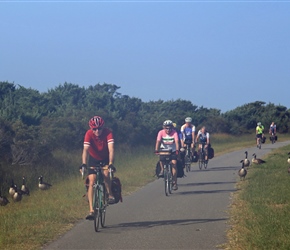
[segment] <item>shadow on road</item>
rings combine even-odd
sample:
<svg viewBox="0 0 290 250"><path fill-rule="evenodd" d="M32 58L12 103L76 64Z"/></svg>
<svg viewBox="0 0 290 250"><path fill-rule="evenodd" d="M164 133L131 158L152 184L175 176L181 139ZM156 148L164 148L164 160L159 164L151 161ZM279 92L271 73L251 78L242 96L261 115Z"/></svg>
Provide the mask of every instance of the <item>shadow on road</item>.
<svg viewBox="0 0 290 250"><path fill-rule="evenodd" d="M178 192L174 194L177 195L187 195L202 194L207 194L222 193L226 193L235 192L238 190L236 189L226 189L224 190L214 190L194 191L190 191Z"/></svg>
<svg viewBox="0 0 290 250"><path fill-rule="evenodd" d="M198 169L194 170L191 170L191 172L209 171L222 171L233 170L237 170L242 166L235 166L219 167L211 167L209 165L207 169L201 169L203 170Z"/></svg>
<svg viewBox="0 0 290 250"><path fill-rule="evenodd" d="M199 186L208 185L212 185L227 184L235 184L236 182L237 181L233 181L229 182L208 182L194 183L178 184L178 186Z"/></svg>
<svg viewBox="0 0 290 250"><path fill-rule="evenodd" d="M182 225L184 226L193 224L206 223L214 222L219 221L224 221L228 219L226 218L220 218L216 219L190 219L172 220L152 221L143 221L135 222L121 223L117 225L108 226L107 228L109 229L120 228L125 228L130 230L134 230L142 228L150 228L159 226L178 225Z"/></svg>

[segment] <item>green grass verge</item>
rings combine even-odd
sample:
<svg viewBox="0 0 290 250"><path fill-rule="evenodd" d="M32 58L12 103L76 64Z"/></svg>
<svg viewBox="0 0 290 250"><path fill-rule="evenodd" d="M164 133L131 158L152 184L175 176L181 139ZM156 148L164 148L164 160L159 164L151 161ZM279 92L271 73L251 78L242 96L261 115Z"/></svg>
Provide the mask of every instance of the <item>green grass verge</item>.
<svg viewBox="0 0 290 250"><path fill-rule="evenodd" d="M290 215L289 211L290 205L290 175L286 172L290 166L287 162L288 156L287 154L290 150L290 145L273 151L267 156L265 164L251 167L245 182L239 182L237 185L240 190L234 194L234 200L230 210L231 220L231 228L228 232L229 243L224 246L227 249L290 249Z"/></svg>
<svg viewBox="0 0 290 250"><path fill-rule="evenodd" d="M28 185L32 190L30 197L23 197L23 201L16 203L11 201L6 207L0 207L0 249L39 249L46 243L57 238L57 237L70 229L78 221L83 219L88 211L88 205L85 197L84 181L81 179L77 168L80 163L81 157L81 151L69 155L65 152L55 152L55 157L59 159L63 162L63 166L58 166L65 174L60 176L51 169L48 168L46 173L32 173L33 180L27 180ZM132 148L123 147L121 148L116 145L116 163L117 171L116 175L122 180L123 195L127 195L135 191L139 188L156 179L155 174L155 167L158 157L153 154L154 146L150 147ZM236 137L222 134L224 135L212 135L212 145L215 149L215 155L217 155L253 145L254 145L254 135L249 135ZM50 190L43 191L37 190L37 183L35 179L39 174L43 174L53 185ZM278 139L283 140L290 139L286 135ZM32 168L31 171L37 171Z"/></svg>

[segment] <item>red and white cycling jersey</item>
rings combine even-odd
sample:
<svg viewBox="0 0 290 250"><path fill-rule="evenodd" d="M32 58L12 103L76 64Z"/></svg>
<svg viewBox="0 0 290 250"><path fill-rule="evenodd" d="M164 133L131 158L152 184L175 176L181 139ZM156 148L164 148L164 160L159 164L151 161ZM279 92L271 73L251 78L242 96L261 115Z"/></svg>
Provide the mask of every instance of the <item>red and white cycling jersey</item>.
<svg viewBox="0 0 290 250"><path fill-rule="evenodd" d="M166 130L160 130L158 133L157 137L157 141L161 141L160 151L165 150L172 150L172 152L176 151L176 143L174 142L178 141L178 136L177 132L173 129L168 135L165 131Z"/></svg>
<svg viewBox="0 0 290 250"><path fill-rule="evenodd" d="M84 146L89 146L89 152L90 156L100 161L104 160L108 160L109 156L108 144L113 143L114 143L114 140L112 132L108 129L107 128L103 128L103 130L100 136L98 137L95 135L91 129L86 132L84 139Z"/></svg>

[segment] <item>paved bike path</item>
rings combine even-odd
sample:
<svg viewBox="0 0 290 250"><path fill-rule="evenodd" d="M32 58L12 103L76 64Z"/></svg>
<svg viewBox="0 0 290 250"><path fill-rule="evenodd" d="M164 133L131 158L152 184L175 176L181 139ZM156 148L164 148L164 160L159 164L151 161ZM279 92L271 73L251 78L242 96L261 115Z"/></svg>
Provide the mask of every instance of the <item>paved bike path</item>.
<svg viewBox="0 0 290 250"><path fill-rule="evenodd" d="M179 189L167 198L164 193L164 182L160 179L152 182L133 194L124 198L123 203L119 203L108 208L106 222L107 227L96 233L92 221L83 221L79 223L70 231L43 249L219 249L218 245L225 243L228 217L227 211L231 201L230 194L236 191L235 185L238 180L237 170L241 167L240 160L244 159L246 149L249 154L247 158L251 159L253 153L257 153L257 158L261 158L275 148L289 144L290 141L272 144L263 144L260 150L254 147L228 153L213 159L209 162L207 170L199 170L197 164L192 164L192 171L184 178L178 178Z"/></svg>

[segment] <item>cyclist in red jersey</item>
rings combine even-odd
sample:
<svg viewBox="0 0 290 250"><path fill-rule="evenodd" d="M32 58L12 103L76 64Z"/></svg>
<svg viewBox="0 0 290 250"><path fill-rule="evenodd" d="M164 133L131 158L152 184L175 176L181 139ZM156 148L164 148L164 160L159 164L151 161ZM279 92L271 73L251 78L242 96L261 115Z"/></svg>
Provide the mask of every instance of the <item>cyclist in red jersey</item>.
<svg viewBox="0 0 290 250"><path fill-rule="evenodd" d="M112 131L104 127L104 120L99 116L95 116L89 120L89 124L90 128L86 133L84 139L84 143L82 157L82 165L80 169L87 166L87 160L88 162L88 177L89 181L88 194L89 206L90 212L86 219L92 219L94 214L93 205L93 185L95 181L96 177L95 167L102 163L104 166L102 172L107 192L109 195L109 204L114 204L115 200L111 190L111 183L108 169L111 168L115 170L113 165L114 157L114 140L113 136Z"/></svg>

